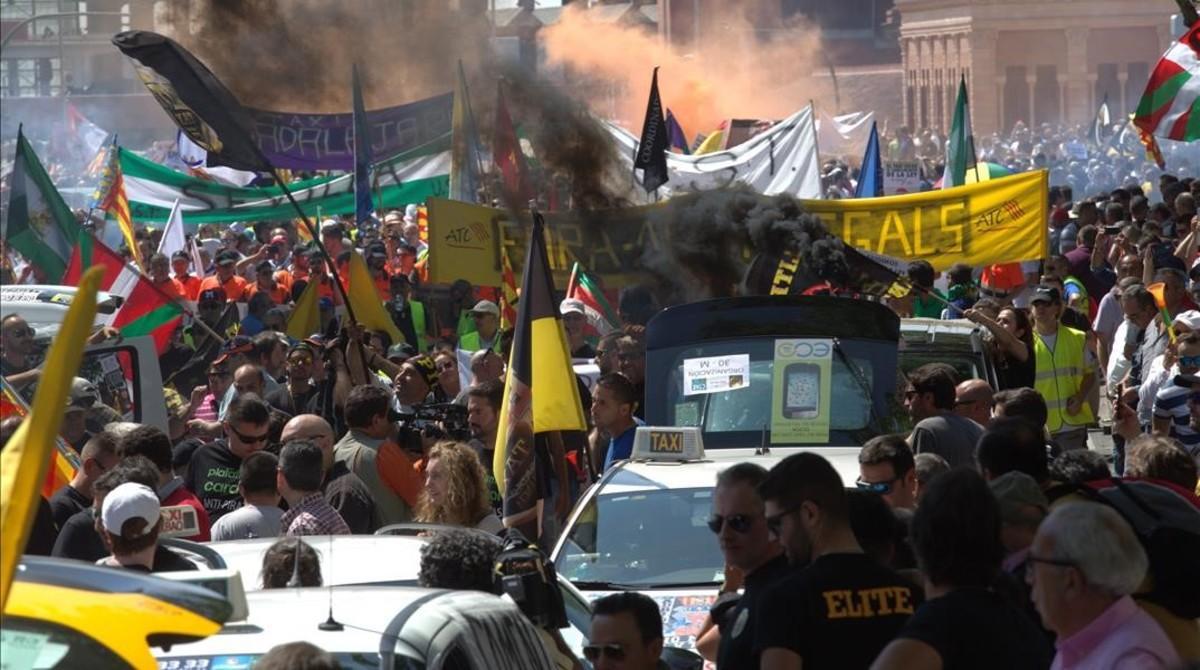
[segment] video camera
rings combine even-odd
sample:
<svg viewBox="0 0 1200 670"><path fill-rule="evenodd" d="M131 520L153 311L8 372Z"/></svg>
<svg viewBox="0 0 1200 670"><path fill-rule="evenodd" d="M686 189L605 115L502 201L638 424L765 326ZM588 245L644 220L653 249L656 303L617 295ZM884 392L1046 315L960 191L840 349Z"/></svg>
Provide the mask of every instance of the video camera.
<svg viewBox="0 0 1200 670"><path fill-rule="evenodd" d="M563 597L558 585L554 566L536 545L530 542L517 529L508 529L502 549L496 559L494 571L498 590L510 596L527 618L537 626L550 631L561 629L568 625Z"/></svg>
<svg viewBox="0 0 1200 670"><path fill-rule="evenodd" d="M422 437L437 440L452 440L462 442L469 441L472 437L468 422L466 406L450 403L430 403L416 406L411 413L398 412L389 408L389 421L399 423L398 434L398 444L407 449L418 452L422 451L421 444Z"/></svg>

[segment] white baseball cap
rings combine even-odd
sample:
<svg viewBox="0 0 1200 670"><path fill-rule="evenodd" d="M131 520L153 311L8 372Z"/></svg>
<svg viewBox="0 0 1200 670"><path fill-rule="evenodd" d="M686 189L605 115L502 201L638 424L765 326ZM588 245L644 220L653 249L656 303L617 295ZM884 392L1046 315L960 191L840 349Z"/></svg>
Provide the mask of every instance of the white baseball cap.
<svg viewBox="0 0 1200 670"><path fill-rule="evenodd" d="M479 300L470 311L471 313L480 314L490 314L498 317L500 313L499 307L494 302L487 300Z"/></svg>
<svg viewBox="0 0 1200 670"><path fill-rule="evenodd" d="M569 313L576 313L586 315L585 307L583 302L577 299L568 298L562 301L560 305L560 313L564 316Z"/></svg>
<svg viewBox="0 0 1200 670"><path fill-rule="evenodd" d="M106 495L102 505L101 518L105 529L111 533L120 535L125 522L132 519L144 519L147 525L142 535L149 533L156 525L160 518L160 502L155 492L143 484L130 482L118 486Z"/></svg>

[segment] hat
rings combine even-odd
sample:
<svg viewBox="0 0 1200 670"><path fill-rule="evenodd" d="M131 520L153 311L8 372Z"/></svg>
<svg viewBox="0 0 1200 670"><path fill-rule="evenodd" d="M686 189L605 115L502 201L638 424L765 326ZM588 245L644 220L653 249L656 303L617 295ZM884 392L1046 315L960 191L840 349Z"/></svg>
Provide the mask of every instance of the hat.
<svg viewBox="0 0 1200 670"><path fill-rule="evenodd" d="M1177 314L1173 321L1173 325L1183 325L1193 331L1200 330L1200 311L1194 310L1188 310Z"/></svg>
<svg viewBox="0 0 1200 670"><path fill-rule="evenodd" d="M499 307L494 302L487 300L479 300L470 311L471 313L486 314L490 314L498 317L500 313Z"/></svg>
<svg viewBox="0 0 1200 670"><path fill-rule="evenodd" d="M341 224L331 219L329 219L322 223L320 232L322 236L332 235L340 237L344 235L344 230Z"/></svg>
<svg viewBox="0 0 1200 670"><path fill-rule="evenodd" d="M287 351L287 355L290 356L293 352L302 351L315 355L315 350L314 345L306 341L302 341L292 345Z"/></svg>
<svg viewBox="0 0 1200 670"><path fill-rule="evenodd" d="M185 260L190 260L190 255L187 251L181 250L177 250L171 255L171 259L174 260L182 259Z"/></svg>
<svg viewBox="0 0 1200 670"><path fill-rule="evenodd" d="M72 383L68 396L68 400L67 404L68 408L88 409L100 404L100 395L94 384L85 378L75 377Z"/></svg>
<svg viewBox="0 0 1200 670"><path fill-rule="evenodd" d="M577 313L582 315L586 315L585 307L583 302L577 299L564 299L560 305L560 313L564 316L569 313Z"/></svg>
<svg viewBox="0 0 1200 670"><path fill-rule="evenodd" d="M274 272L274 267L272 263L268 260L263 260L258 263L255 268L257 273L268 272Z"/></svg>
<svg viewBox="0 0 1200 670"><path fill-rule="evenodd" d="M386 359L402 363L410 358L414 357L418 352L413 346L403 342L393 345L387 349Z"/></svg>
<svg viewBox="0 0 1200 670"><path fill-rule="evenodd" d="M253 350L253 342L248 336L238 335L225 342L218 357L213 361L214 365L227 361L232 355L244 353L248 353Z"/></svg>
<svg viewBox="0 0 1200 670"><path fill-rule="evenodd" d="M201 305L214 302L224 304L227 300L225 292L222 288L211 288L200 292L198 296L198 304Z"/></svg>
<svg viewBox="0 0 1200 670"><path fill-rule="evenodd" d="M405 361L404 365L411 365L417 369L431 388L437 385L438 381L438 371L434 359L427 355L420 355L410 358Z"/></svg>
<svg viewBox="0 0 1200 670"><path fill-rule="evenodd" d="M1030 300L1031 304L1039 302L1061 303L1061 297L1057 288L1046 286L1038 286Z"/></svg>
<svg viewBox="0 0 1200 670"><path fill-rule="evenodd" d="M1031 506L1036 507L1045 512L1048 507L1048 500L1037 482L1028 474L1018 471L1011 471L989 481L988 484L999 505L1002 519L1006 522L1019 522L1025 519L1024 507Z"/></svg>
<svg viewBox="0 0 1200 670"><path fill-rule="evenodd" d="M133 482L129 482L116 487L105 496L102 506L101 517L104 528L110 533L121 535L124 524L131 519L143 519L147 524L141 535L143 536L154 530L160 518L160 502L154 491L146 485Z"/></svg>
<svg viewBox="0 0 1200 670"><path fill-rule="evenodd" d="M226 265L235 264L239 259L239 255L234 250L223 250L216 257L216 265Z"/></svg>

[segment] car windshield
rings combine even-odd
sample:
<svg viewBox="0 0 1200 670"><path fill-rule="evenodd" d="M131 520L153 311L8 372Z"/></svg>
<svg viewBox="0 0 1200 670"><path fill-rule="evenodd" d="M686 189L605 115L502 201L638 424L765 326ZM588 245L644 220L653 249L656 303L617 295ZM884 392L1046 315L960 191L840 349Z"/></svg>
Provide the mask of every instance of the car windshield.
<svg viewBox="0 0 1200 670"><path fill-rule="evenodd" d="M86 667L101 670L128 668L128 664L101 642L78 631L56 623L7 615L0 630L0 656L3 660L3 667L25 670L51 670Z"/></svg>
<svg viewBox="0 0 1200 670"><path fill-rule="evenodd" d="M872 397L879 403L894 381L894 347L872 341L815 339L749 338L655 351L655 374L662 374L664 393L648 397L649 423L656 425L697 426L703 429L706 448L757 445L763 439L770 445L831 445L859 443L878 429L873 420ZM716 367L730 372L713 373Z"/></svg>
<svg viewBox="0 0 1200 670"><path fill-rule="evenodd" d="M630 490L630 487L644 487L647 482L636 474L621 470L604 487L614 493L601 493L591 498L580 514L556 561L556 570L571 581L578 583L596 582L640 588L716 584L723 580L723 560L716 541L706 524L711 511L712 488Z"/></svg>
<svg viewBox="0 0 1200 670"><path fill-rule="evenodd" d="M163 658L157 660L158 670L217 670L221 668L251 668L263 654L237 654L235 655L204 655ZM380 666L380 655L376 650L367 652L335 652L331 654L343 670L377 670ZM399 655L395 655L392 670L424 670L424 663Z"/></svg>

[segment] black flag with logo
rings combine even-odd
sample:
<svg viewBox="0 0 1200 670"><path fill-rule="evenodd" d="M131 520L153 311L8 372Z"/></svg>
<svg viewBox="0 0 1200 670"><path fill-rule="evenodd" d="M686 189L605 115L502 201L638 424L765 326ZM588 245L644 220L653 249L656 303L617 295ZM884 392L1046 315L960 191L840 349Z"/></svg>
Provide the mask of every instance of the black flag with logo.
<svg viewBox="0 0 1200 670"><path fill-rule="evenodd" d="M646 114L634 166L643 170L642 185L647 192L653 191L668 181L668 174L666 152L669 146L669 133L657 84L657 67L655 66Z"/></svg>
<svg viewBox="0 0 1200 670"><path fill-rule="evenodd" d="M176 42L162 35L147 31L125 31L113 37L112 42L124 54L132 59L136 73L159 104L190 139L208 152L208 165L222 165L242 170L271 172L272 168L254 144L252 123L238 100L203 63Z"/></svg>

